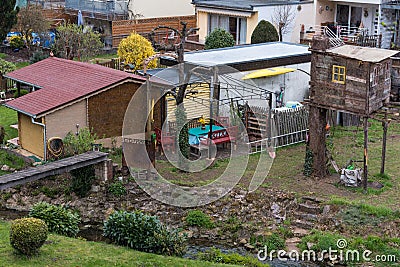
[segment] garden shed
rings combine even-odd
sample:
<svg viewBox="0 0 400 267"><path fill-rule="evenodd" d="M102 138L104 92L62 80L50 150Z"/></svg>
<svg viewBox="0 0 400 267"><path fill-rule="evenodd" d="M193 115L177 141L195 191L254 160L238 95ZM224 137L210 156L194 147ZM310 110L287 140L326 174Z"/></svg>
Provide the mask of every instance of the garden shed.
<svg viewBox="0 0 400 267"><path fill-rule="evenodd" d="M21 84L28 85L33 88L33 92L6 103L6 106L18 112L19 143L22 148L46 160L46 141L53 137L65 137L68 132L77 132L80 128L87 127L100 138L121 136L124 115L129 102L133 95L145 80L143 77L94 64L85 63L62 59L51 57L5 75L5 77Z"/></svg>

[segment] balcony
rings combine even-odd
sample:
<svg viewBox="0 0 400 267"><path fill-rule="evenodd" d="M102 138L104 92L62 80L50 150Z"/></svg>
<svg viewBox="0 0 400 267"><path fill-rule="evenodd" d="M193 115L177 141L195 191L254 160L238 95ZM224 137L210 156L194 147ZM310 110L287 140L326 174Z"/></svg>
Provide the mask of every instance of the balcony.
<svg viewBox="0 0 400 267"><path fill-rule="evenodd" d="M86 17L103 19L110 20L110 21L120 19L124 19L128 17L128 13L127 0L65 0L65 7L67 13L76 15L79 9L81 11L83 16Z"/></svg>
<svg viewBox="0 0 400 267"><path fill-rule="evenodd" d="M387 9L400 10L400 1L398 0L382 0L382 3L381 8L383 9Z"/></svg>
<svg viewBox="0 0 400 267"><path fill-rule="evenodd" d="M303 30L300 34L300 42L306 44L311 42L314 35L324 35L329 38L330 46L333 47L339 46L343 44L347 44L368 47L380 47L381 45L382 35L368 35L369 29L365 28L350 27L341 25L334 25L322 26L318 25L308 26L310 25L303 27L309 30L305 31Z"/></svg>

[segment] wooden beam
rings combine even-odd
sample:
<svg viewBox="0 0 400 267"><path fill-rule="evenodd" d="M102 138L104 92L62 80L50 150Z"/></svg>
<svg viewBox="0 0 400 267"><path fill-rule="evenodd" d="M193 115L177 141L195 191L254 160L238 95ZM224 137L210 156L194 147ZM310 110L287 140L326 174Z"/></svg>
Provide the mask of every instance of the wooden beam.
<svg viewBox="0 0 400 267"><path fill-rule="evenodd" d="M90 151L80 155L67 158L63 159L43 165L28 168L20 171L5 175L0 176L0 190L5 189L21 184L23 184L41 179L50 176L57 175L68 172L72 170L77 169L91 165L106 161L108 155L107 153Z"/></svg>
<svg viewBox="0 0 400 267"><path fill-rule="evenodd" d="M363 162L364 160L363 183L363 187L365 195L367 193L368 181L368 116L365 116L364 119L364 157Z"/></svg>
<svg viewBox="0 0 400 267"><path fill-rule="evenodd" d="M384 119L382 122L383 132L382 147L382 151L381 168L380 173L383 174L385 173L385 164L386 152L387 136L388 124L389 126L388 115L386 110Z"/></svg>

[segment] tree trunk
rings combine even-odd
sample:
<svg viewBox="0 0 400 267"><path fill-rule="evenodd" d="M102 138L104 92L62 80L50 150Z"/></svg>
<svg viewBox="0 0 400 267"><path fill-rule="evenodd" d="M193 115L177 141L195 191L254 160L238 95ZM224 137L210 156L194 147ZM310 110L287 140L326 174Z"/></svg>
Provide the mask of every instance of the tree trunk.
<svg viewBox="0 0 400 267"><path fill-rule="evenodd" d="M326 143L326 126L327 122L326 117L327 110L313 106L310 106L309 125L310 150L312 151L313 155L313 175L322 178L326 176L328 172L327 168Z"/></svg>

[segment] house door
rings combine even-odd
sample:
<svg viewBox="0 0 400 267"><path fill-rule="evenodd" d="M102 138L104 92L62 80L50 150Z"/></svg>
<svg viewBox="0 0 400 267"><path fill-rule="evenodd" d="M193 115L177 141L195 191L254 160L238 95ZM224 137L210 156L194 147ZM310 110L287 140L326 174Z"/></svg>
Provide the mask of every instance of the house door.
<svg viewBox="0 0 400 267"><path fill-rule="evenodd" d="M337 25L342 27L346 29L347 28L346 32L351 33L357 30L359 27L361 23L362 17L362 7L360 7L345 5L338 4L337 6L336 21Z"/></svg>
<svg viewBox="0 0 400 267"><path fill-rule="evenodd" d="M338 4L337 7L336 23L341 26L348 26L349 24L349 6L347 5L342 5Z"/></svg>

